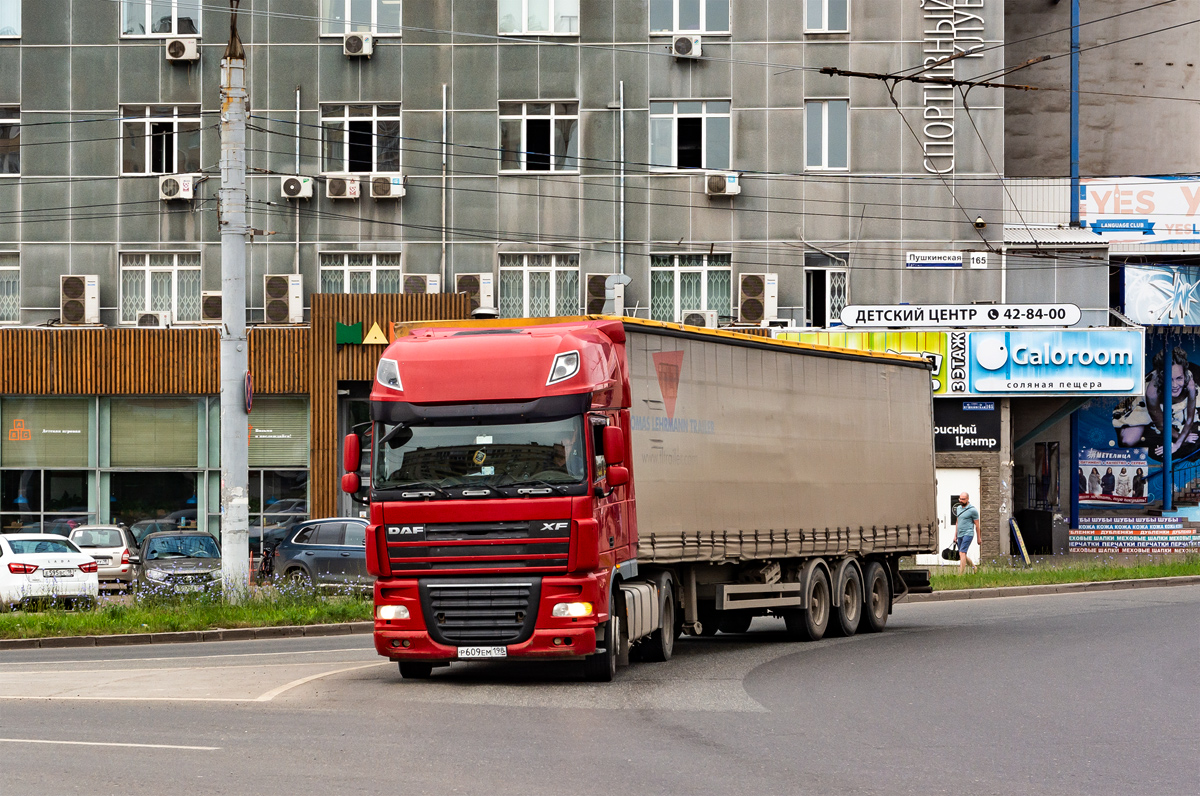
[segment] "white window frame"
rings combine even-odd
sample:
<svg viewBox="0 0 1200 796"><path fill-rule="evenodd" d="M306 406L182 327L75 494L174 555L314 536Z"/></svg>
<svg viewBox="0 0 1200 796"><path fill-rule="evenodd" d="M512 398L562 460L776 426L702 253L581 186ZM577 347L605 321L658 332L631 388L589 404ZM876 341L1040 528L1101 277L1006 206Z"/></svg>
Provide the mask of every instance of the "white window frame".
<svg viewBox="0 0 1200 796"><path fill-rule="evenodd" d="M319 24L321 37L333 37L340 38L349 33L368 33L378 38L402 37L403 29L379 31L379 12L381 4L392 0L371 0L371 20L368 26L356 25L351 19L351 9L353 0L321 0L318 9L321 18ZM331 27L338 24L335 18L326 16L324 9L326 1L335 5L341 4L343 8L343 20L340 24L344 29L339 32L333 32L326 30L327 25ZM393 0L401 5L399 25L403 26L403 7L402 0Z"/></svg>
<svg viewBox="0 0 1200 796"><path fill-rule="evenodd" d="M22 4L22 0L0 0L0 7L7 6L10 14L15 9L16 34L8 34L0 33L0 40L17 39L21 38L22 17L21 19ZM0 15L0 23L4 21L4 16Z"/></svg>
<svg viewBox="0 0 1200 796"><path fill-rule="evenodd" d="M180 168L180 124L194 124L199 126L200 142L201 148L196 167L197 172L202 164L203 142L203 124L200 105L185 105L165 106L122 106L121 135L118 145L118 155L122 176L162 175L183 173ZM173 140L171 168L164 171L153 171L154 125L171 123L171 135ZM143 153L145 171L125 171L124 154L127 125L142 125ZM172 116L153 115L154 109L171 107Z"/></svg>
<svg viewBox="0 0 1200 796"><path fill-rule="evenodd" d="M834 322L840 324L840 312L833 313L830 306L829 275L833 273L839 273L845 275L845 299L843 306L850 304L850 286L849 282L848 253L836 253L840 260L822 255L806 255L804 269L804 325L811 328L814 322L813 309L810 299L810 274L816 272L825 272L825 294L824 299L825 325L826 329ZM820 264L808 265L811 263L838 263L838 265L828 265Z"/></svg>
<svg viewBox="0 0 1200 796"><path fill-rule="evenodd" d="M152 39L160 39L179 36L195 36L199 37L202 33L202 0L122 0L118 5L118 22L121 38ZM146 30L148 30L154 25L151 16L154 5L170 1L172 5L171 26L171 32L149 33L128 33L124 32L125 10L126 5L144 5L145 11ZM196 23L196 32L178 33L180 12L181 6L186 16L188 11L194 11Z"/></svg>
<svg viewBox="0 0 1200 796"><path fill-rule="evenodd" d="M0 325L9 324L20 324L20 290L21 286L20 253L16 251L8 251L0 250L0 274L16 273L17 277L17 304L15 317L7 319L0 315Z"/></svg>
<svg viewBox="0 0 1200 796"><path fill-rule="evenodd" d="M403 118L403 109L400 103L322 103L320 107L321 145L321 174L374 174L378 173L391 174L398 174L402 172L404 157ZM350 169L350 155L349 128L350 122L370 121L371 127L371 168L365 171L361 170L355 171ZM379 168L380 140L379 125L381 121L397 121L397 163L395 170ZM327 149L333 142L327 139L329 131L336 129L330 122L340 123L343 131L341 164L339 168L329 168ZM371 108L371 115L351 115L349 109L353 106L367 106ZM342 116L325 116L326 109L342 107ZM389 113L379 114L380 107L393 107L397 109L395 116Z"/></svg>
<svg viewBox="0 0 1200 796"><path fill-rule="evenodd" d="M495 299L499 310L501 297L501 287L505 272L520 272L522 276L522 306L521 315L500 317L559 317L558 273L574 271L576 275L576 292L573 310L567 315L576 315L580 313L581 305L582 278L578 253L527 253L506 252L499 254L498 275ZM530 277L532 273L549 273L549 302L553 312L546 316L534 316L530 314ZM550 257L549 264L530 264L530 257ZM519 264L513 264L513 258L520 260Z"/></svg>
<svg viewBox="0 0 1200 796"><path fill-rule="evenodd" d="M183 321L179 320L179 273L185 271L195 271L199 274L201 295L197 297L197 302L201 300L203 288L203 253L199 250L179 250L175 251L121 251L120 256L119 276L120 295L118 316L120 325L137 325L137 314L155 311L151 309L152 293L151 273L171 273L171 323L200 323L199 310L196 318ZM134 312L135 317L128 319L125 315L125 272L140 271L144 273L144 290L142 306ZM172 255L171 265L150 265L150 256ZM194 256L198 259L197 264L181 265L179 261L181 255ZM141 264L132 264L133 258L141 258Z"/></svg>
<svg viewBox="0 0 1200 796"><path fill-rule="evenodd" d="M397 293L402 292L405 273L403 252L397 251L373 252L349 251L338 251L321 251L318 256L319 272L318 291L324 293L324 275L329 272L339 272L342 276L343 291L332 295L350 295L350 283L352 274L370 273L370 294L378 294L378 275L380 271L398 271ZM388 262L381 266L379 262L380 256L397 258L395 264ZM351 257L362 258L369 258L369 264L351 263ZM340 264L327 264L327 259L340 258Z"/></svg>
<svg viewBox="0 0 1200 796"><path fill-rule="evenodd" d="M851 140L850 119L850 103L848 98L838 97L805 100L804 116L805 122L804 149L805 167L806 171L827 171L844 172L850 170L851 158L850 144ZM833 102L845 103L846 109L846 139L845 143L846 161L845 165L829 166L829 144L830 140L829 131L829 105ZM817 165L810 164L808 160L809 152L810 120L809 105L818 105L822 108L821 117L821 163Z"/></svg>
<svg viewBox="0 0 1200 796"><path fill-rule="evenodd" d="M579 100L533 100L531 101L503 101L499 103L499 128L502 132L504 121L521 120L521 139L519 153L520 168L505 168L504 163L506 149L501 151L499 172L506 173L578 173L582 131L579 118ZM550 122L550 140L551 148L549 169L530 169L527 162L528 148L528 124L529 120L544 120ZM577 138L575 155L570 157L565 153L554 152L556 141L556 122L561 119L574 119ZM529 114L529 106L543 104L550 106L550 114ZM575 113L557 113L558 105L569 104L574 106ZM521 114L505 113L505 106L521 105ZM555 161L560 158L574 165L557 169ZM498 140L503 143L502 135Z"/></svg>
<svg viewBox="0 0 1200 796"><path fill-rule="evenodd" d="M20 161L20 138L21 114L19 105L0 105L0 110L16 110L16 115L15 119L0 119L0 126L13 126L17 127L17 160L18 168L16 172L6 172L0 171L0 178L16 178L21 176Z"/></svg>
<svg viewBox="0 0 1200 796"><path fill-rule="evenodd" d="M732 4L735 0L729 0L724 28L709 29L707 17L707 1L699 0L700 24L697 29L682 29L679 22L680 14L680 0L659 0L663 2L670 2L672 7L672 30L650 29L651 36L684 34L717 35L730 35L730 18L732 14ZM648 7L648 17L652 16ZM651 5L657 0L650 0Z"/></svg>
<svg viewBox="0 0 1200 796"><path fill-rule="evenodd" d="M844 0L846 7L846 15L845 26L836 28L829 27L829 0L805 0L805 33L848 33L849 29L852 10L851 5L852 0ZM811 12L814 4L819 4L821 17L816 25L813 20Z"/></svg>
<svg viewBox="0 0 1200 796"><path fill-rule="evenodd" d="M498 3L497 29L500 36L537 36L578 37L582 12L580 8L581 0L565 0L569 2L576 2L575 31L557 32L552 29L556 18L555 9L561 0L547 0L549 4L548 23L551 30L532 30L528 29L529 0L517 0L521 6L521 29L505 31L500 28L500 15L503 3Z"/></svg>
<svg viewBox="0 0 1200 796"><path fill-rule="evenodd" d="M727 170L731 168L734 148L731 106L730 99L710 99L666 100L650 100L650 153L651 171L682 171L691 172L710 169L719 170ZM701 153L701 164L698 168L678 166L679 142L679 120L686 118L702 118L700 147ZM709 164L709 119L727 119L729 134L729 160L723 165ZM653 136L654 119L672 119L671 156L671 165L654 165ZM679 112L680 103L701 103L701 113ZM653 107L659 103L672 103L672 113L654 112ZM723 112L710 113L708 109L710 103L723 103L730 108Z"/></svg>
<svg viewBox="0 0 1200 796"><path fill-rule="evenodd" d="M654 320L654 295L653 274L669 270L673 275L673 319L669 322L680 323L683 311L681 307L682 293L682 282L680 275L684 273L701 273L701 311L708 311L709 303L708 274L714 271L728 272L730 276L730 292L729 297L730 317L736 316L736 304L735 299L736 281L732 263L732 255L727 252L652 252L650 258L650 282L647 294L650 302L649 317ZM683 265L679 264L683 258L693 259L700 258L702 262L701 266ZM655 261L662 257L670 257L673 263L667 267L655 265ZM718 265L713 263L717 258L721 258ZM688 312L698 311L689 308Z"/></svg>

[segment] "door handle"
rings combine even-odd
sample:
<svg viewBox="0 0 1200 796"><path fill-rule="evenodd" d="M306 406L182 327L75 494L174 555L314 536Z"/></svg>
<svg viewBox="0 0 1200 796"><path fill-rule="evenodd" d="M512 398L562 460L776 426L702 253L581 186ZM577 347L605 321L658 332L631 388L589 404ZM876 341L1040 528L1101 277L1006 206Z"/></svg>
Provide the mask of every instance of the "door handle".
<svg viewBox="0 0 1200 796"><path fill-rule="evenodd" d="M349 557L350 555L350 553L346 552L344 552L340 554L342 557Z"/></svg>
<svg viewBox="0 0 1200 796"><path fill-rule="evenodd" d="M303 555L310 556L312 556L314 553L311 551L303 551Z"/></svg>

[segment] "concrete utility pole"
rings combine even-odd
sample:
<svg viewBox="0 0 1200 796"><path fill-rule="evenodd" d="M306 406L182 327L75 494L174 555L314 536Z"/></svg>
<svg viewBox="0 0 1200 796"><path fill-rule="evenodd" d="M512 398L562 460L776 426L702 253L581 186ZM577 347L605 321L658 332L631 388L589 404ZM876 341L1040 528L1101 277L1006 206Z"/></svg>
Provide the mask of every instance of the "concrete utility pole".
<svg viewBox="0 0 1200 796"><path fill-rule="evenodd" d="M222 567L226 599L238 603L248 594L250 574L248 532L248 343L246 331L245 286L247 236L246 143L247 94L245 80L245 53L237 32L236 17L239 0L231 0L231 32L221 69L221 188L219 194L219 218L221 229L222 293L222 334L220 352L221 450L221 529Z"/></svg>

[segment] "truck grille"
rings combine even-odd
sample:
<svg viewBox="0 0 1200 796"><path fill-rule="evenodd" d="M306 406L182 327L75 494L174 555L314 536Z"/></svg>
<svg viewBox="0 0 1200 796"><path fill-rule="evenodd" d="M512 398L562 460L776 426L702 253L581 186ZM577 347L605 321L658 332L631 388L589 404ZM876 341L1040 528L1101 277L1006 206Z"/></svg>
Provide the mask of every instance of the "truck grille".
<svg viewBox="0 0 1200 796"><path fill-rule="evenodd" d="M520 643L528 639L534 629L540 592L540 577L515 581L511 579L464 582L420 581L420 597L427 628L435 641L450 645L492 645Z"/></svg>
<svg viewBox="0 0 1200 796"><path fill-rule="evenodd" d="M566 570L570 541L570 520L427 524L420 526L388 526L388 553L392 574L397 575L412 571L447 570L516 570L542 572L560 572Z"/></svg>

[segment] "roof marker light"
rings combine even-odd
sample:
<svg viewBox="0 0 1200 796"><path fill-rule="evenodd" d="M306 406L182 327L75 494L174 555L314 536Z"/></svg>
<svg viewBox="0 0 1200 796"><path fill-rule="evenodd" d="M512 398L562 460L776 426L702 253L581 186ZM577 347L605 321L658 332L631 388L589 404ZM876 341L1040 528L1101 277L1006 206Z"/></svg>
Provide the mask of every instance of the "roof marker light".
<svg viewBox="0 0 1200 796"><path fill-rule="evenodd" d="M398 367L398 363L394 360L386 358L381 358L377 367L376 380L379 384L386 388L397 391L403 391Z"/></svg>
<svg viewBox="0 0 1200 796"><path fill-rule="evenodd" d="M554 361L547 383L548 386L570 379L578 373L580 363L578 351L570 351L557 354Z"/></svg>

